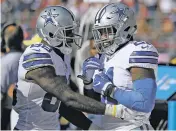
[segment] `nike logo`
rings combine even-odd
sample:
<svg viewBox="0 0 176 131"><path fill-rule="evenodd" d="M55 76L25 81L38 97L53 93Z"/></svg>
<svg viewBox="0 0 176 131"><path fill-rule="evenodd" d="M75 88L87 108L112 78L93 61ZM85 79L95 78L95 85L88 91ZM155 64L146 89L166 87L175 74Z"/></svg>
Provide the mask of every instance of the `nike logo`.
<svg viewBox="0 0 176 131"><path fill-rule="evenodd" d="M40 49L32 49L32 50L40 52Z"/></svg>
<svg viewBox="0 0 176 131"><path fill-rule="evenodd" d="M107 19L112 19L114 17L107 17Z"/></svg>
<svg viewBox="0 0 176 131"><path fill-rule="evenodd" d="M142 49L148 48L150 46L148 45L144 46L141 46Z"/></svg>
<svg viewBox="0 0 176 131"><path fill-rule="evenodd" d="M100 83L99 81L98 83L93 86L96 86L100 84Z"/></svg>

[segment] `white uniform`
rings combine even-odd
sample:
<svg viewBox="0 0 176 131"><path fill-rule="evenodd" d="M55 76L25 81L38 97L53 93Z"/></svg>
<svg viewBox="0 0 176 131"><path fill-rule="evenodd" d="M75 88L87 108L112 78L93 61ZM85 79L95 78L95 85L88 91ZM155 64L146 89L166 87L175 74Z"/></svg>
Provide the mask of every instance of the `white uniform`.
<svg viewBox="0 0 176 131"><path fill-rule="evenodd" d="M16 126L17 129L26 130L56 130L60 129L58 109L60 102L57 98L44 91L40 86L36 84L31 81L25 79L25 76L27 72L38 67L51 66L55 68L56 75L62 76L66 78L67 83L69 83L70 73L70 56L68 55L64 55L64 60L57 54L48 46L41 43L37 44L35 44L28 47L25 51L21 57L19 62L18 77L17 89L16 98L14 101L15 106L12 107L16 110L15 111L19 113L19 119Z"/></svg>
<svg viewBox="0 0 176 131"><path fill-rule="evenodd" d="M134 67L150 68L154 70L156 76L158 64L157 66L158 60L158 53L155 47L154 46L143 41L139 42L133 41L134 42L130 42L115 53L110 59L106 58L104 60L104 65L105 71L108 76L116 87L123 89L126 88L133 88L132 79L130 72L126 69L136 66ZM150 113L144 113L132 110L129 109L122 105L121 104L123 111L123 117L121 117L125 120L118 119L107 116L102 116L101 123L103 127L103 129L124 130L130 130L141 126L142 125L149 124L146 126L151 127L149 126L150 124L149 119ZM102 102L108 103L107 102L107 100L102 98ZM148 128L144 128L145 131ZM140 129L141 128L137 129L140 130Z"/></svg>

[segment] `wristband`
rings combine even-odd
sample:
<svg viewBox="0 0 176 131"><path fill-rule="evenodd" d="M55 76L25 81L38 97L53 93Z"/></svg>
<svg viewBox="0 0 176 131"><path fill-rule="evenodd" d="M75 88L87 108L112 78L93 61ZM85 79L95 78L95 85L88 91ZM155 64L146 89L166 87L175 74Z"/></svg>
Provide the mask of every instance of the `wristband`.
<svg viewBox="0 0 176 131"><path fill-rule="evenodd" d="M111 116L119 118L121 118L123 114L123 106L121 105L115 105L107 104L106 107L105 111L105 115Z"/></svg>
<svg viewBox="0 0 176 131"><path fill-rule="evenodd" d="M89 81L83 80L84 85L89 85L93 83L93 79L91 79L90 83Z"/></svg>

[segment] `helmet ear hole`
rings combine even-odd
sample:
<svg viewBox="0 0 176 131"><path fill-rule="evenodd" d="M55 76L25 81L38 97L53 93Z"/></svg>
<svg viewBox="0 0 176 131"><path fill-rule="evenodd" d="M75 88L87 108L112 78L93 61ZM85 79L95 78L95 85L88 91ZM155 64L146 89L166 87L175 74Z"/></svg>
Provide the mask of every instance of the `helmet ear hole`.
<svg viewBox="0 0 176 131"><path fill-rule="evenodd" d="M127 36L127 39L130 39L131 37L131 35L129 33Z"/></svg>
<svg viewBox="0 0 176 131"><path fill-rule="evenodd" d="M49 33L49 37L52 38L54 37L54 34L50 32Z"/></svg>
<svg viewBox="0 0 176 131"><path fill-rule="evenodd" d="M137 29L137 25L135 25L134 28Z"/></svg>
<svg viewBox="0 0 176 131"><path fill-rule="evenodd" d="M117 31L117 30L113 25L113 29L112 27L114 33L118 32Z"/></svg>
<svg viewBox="0 0 176 131"><path fill-rule="evenodd" d="M126 32L130 29L130 26L129 26L123 31L127 31Z"/></svg>

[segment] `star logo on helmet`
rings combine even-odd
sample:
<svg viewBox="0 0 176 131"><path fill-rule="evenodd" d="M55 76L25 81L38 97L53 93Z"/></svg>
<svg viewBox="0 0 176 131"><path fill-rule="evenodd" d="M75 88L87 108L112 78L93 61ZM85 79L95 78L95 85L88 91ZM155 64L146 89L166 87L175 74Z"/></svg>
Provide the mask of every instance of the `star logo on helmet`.
<svg viewBox="0 0 176 131"><path fill-rule="evenodd" d="M111 12L111 14L118 14L120 19L123 17L121 16L125 16L125 9L123 8L117 8L117 10Z"/></svg>
<svg viewBox="0 0 176 131"><path fill-rule="evenodd" d="M40 16L44 19L45 19L44 27L48 24L50 23L51 24L55 26L59 25L58 24L58 22L54 19L58 16L60 15L58 14L52 14L51 9L47 12L47 15L44 15Z"/></svg>

